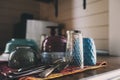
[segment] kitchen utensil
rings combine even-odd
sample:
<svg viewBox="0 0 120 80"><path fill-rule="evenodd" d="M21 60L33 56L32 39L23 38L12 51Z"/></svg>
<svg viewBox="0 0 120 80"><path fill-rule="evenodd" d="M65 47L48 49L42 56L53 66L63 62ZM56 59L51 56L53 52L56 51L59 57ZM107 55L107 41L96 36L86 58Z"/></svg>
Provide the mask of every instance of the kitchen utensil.
<svg viewBox="0 0 120 80"><path fill-rule="evenodd" d="M39 73L45 70L43 69L36 69L38 70L34 70L26 73L14 74L8 74L7 76L8 78L12 78L12 79L21 77L34 74Z"/></svg>
<svg viewBox="0 0 120 80"><path fill-rule="evenodd" d="M59 71L63 69L68 66L68 62L67 64L63 59L59 59L53 62L54 64L49 68L39 74L38 76L42 77L46 77L52 73L52 72L56 70Z"/></svg>
<svg viewBox="0 0 120 80"><path fill-rule="evenodd" d="M46 77L54 71L59 65L59 64L55 66L53 66L47 69L38 75L41 77Z"/></svg>
<svg viewBox="0 0 120 80"><path fill-rule="evenodd" d="M11 73L18 75L16 74L23 74L31 72L37 70L42 70L43 68L43 70L47 67L45 66L42 66L38 67L32 67L28 69L26 69L22 68L17 71Z"/></svg>

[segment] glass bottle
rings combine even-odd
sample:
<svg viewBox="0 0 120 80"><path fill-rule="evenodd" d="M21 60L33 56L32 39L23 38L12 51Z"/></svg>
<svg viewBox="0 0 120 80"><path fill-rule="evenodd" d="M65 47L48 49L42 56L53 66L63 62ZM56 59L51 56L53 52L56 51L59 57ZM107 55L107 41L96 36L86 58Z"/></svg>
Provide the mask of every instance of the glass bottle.
<svg viewBox="0 0 120 80"><path fill-rule="evenodd" d="M21 68L25 68L37 65L38 59L37 55L38 55L31 47L27 46L20 46L22 47L18 46L20 47L16 47L16 49L10 53L9 60L8 58L8 63L9 67L18 69Z"/></svg>
<svg viewBox="0 0 120 80"><path fill-rule="evenodd" d="M50 32L51 35L49 36L43 41L42 46L42 47L41 62L46 65L46 64L49 65L47 64L52 64L55 60L62 59L64 59L64 55L66 50L66 38L65 37L61 35L61 32L60 34L61 30L60 31L58 35L56 35L56 29L59 29L59 27L57 26L48 26L47 29L48 27L51 31Z"/></svg>

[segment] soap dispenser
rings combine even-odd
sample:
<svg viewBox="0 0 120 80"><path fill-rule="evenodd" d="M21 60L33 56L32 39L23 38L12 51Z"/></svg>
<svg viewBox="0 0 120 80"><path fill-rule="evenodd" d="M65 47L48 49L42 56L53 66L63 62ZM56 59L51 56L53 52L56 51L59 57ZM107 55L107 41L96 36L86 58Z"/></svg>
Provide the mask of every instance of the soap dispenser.
<svg viewBox="0 0 120 80"><path fill-rule="evenodd" d="M50 29L50 36L46 38L43 42L42 47L42 54L41 54L42 56L41 60L43 64L51 64L56 60L60 59L64 59L65 55L64 57L66 49L66 39L63 35L62 37L62 31L63 27L59 26L48 26L46 27ZM56 33L57 30L57 35Z"/></svg>

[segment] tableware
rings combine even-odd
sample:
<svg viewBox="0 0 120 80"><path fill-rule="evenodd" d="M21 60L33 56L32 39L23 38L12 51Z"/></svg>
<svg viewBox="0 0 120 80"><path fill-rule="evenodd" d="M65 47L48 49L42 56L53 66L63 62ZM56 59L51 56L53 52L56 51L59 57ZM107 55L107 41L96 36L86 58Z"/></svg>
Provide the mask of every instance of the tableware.
<svg viewBox="0 0 120 80"><path fill-rule="evenodd" d="M47 69L39 74L40 77L46 77L54 71L59 65L59 64L55 66L53 66Z"/></svg>
<svg viewBox="0 0 120 80"><path fill-rule="evenodd" d="M39 73L45 70L43 69L35 69L37 70L33 70L29 72L24 73L20 72L22 73L12 74L12 73L7 75L8 78L12 78L12 79L21 77L34 74Z"/></svg>
<svg viewBox="0 0 120 80"><path fill-rule="evenodd" d="M4 53L8 53L9 54L17 48L15 47L24 46L28 46L35 50L37 53L39 50L38 46L33 40L29 39L21 39L13 38L9 41L8 42L6 45Z"/></svg>
<svg viewBox="0 0 120 80"><path fill-rule="evenodd" d="M22 68L17 71L11 73L14 74L18 75L21 74L30 73L30 72L38 70L43 70L47 67L45 66L42 66L38 67L33 67L26 69Z"/></svg>
<svg viewBox="0 0 120 80"><path fill-rule="evenodd" d="M54 64L49 68L48 68L44 71L37 75L40 76L42 78L46 77L52 73L52 72L56 70L57 72L61 72L60 71L68 66L68 62L67 64L63 59L61 59L54 61Z"/></svg>
<svg viewBox="0 0 120 80"><path fill-rule="evenodd" d="M64 54L65 56L66 44L66 39L62 34L62 30L61 26L47 26L48 29L49 27L51 31L50 32L51 35L46 38L45 39L42 44L42 49L41 58L41 62L46 65L48 64L52 64L53 62L54 61L58 59L59 59L65 58ZM57 33L59 34L56 34L56 29L58 30Z"/></svg>
<svg viewBox="0 0 120 80"><path fill-rule="evenodd" d="M37 53L32 49L30 48L32 47L25 46L27 47L24 46L22 47L18 47L13 51L11 52L9 57L8 60L8 66L12 68L18 69L21 68L25 68L37 65L38 62L40 62L37 56L39 54Z"/></svg>
<svg viewBox="0 0 120 80"><path fill-rule="evenodd" d="M81 31L77 30L68 30L67 33L67 40L66 53L66 60L71 63L71 64L75 66L80 66L78 67L82 68L84 67L84 63L83 60L84 62L83 51L83 40Z"/></svg>

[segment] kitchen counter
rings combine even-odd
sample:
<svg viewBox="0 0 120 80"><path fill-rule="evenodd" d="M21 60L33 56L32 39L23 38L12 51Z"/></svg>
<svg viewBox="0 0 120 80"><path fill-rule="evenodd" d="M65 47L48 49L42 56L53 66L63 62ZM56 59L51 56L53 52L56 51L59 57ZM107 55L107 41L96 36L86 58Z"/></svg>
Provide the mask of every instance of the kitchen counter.
<svg viewBox="0 0 120 80"><path fill-rule="evenodd" d="M79 73L74 74L62 77L54 79L52 80L81 80L81 79L96 75L110 71L117 70L115 69L120 69L120 57L115 57L106 55L104 56L98 56L97 58L97 62L107 61L105 62L107 62L107 66L105 67L99 68L94 70L90 70ZM85 78L84 80L86 80ZM104 80L103 78L102 80Z"/></svg>
<svg viewBox="0 0 120 80"><path fill-rule="evenodd" d="M106 56L98 56L98 60L97 58L98 61L96 62L106 61L107 62L107 66L105 67L93 70L86 71L84 72L71 75L62 77L61 78L53 79L56 80L80 80L80 79L88 77L102 73L103 73L114 70L119 69L120 69L120 57ZM113 75L114 75L114 74L113 73ZM86 80L86 79L85 78L85 80Z"/></svg>

